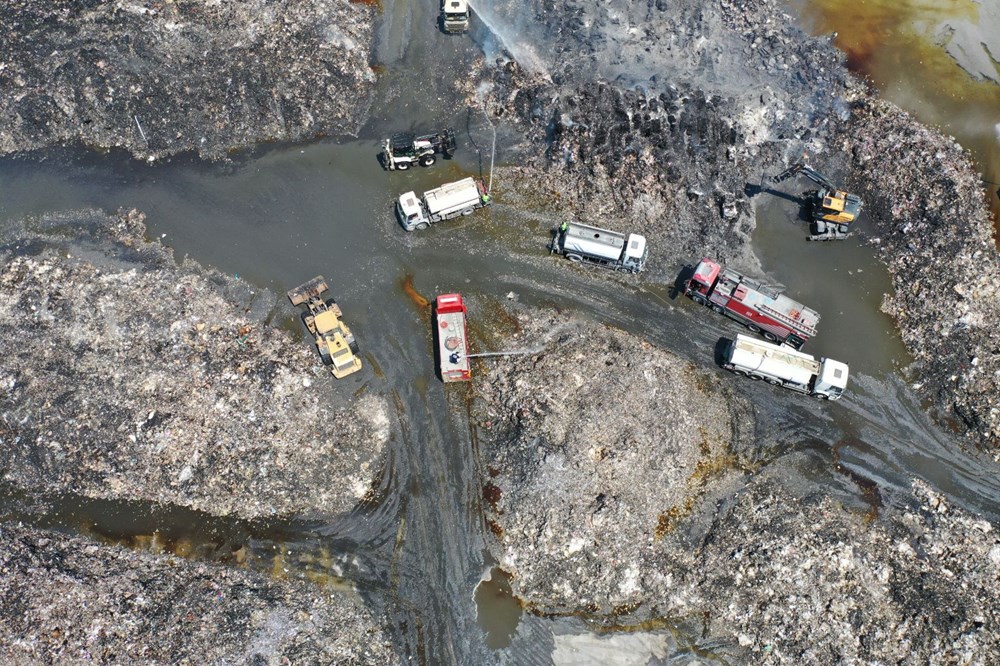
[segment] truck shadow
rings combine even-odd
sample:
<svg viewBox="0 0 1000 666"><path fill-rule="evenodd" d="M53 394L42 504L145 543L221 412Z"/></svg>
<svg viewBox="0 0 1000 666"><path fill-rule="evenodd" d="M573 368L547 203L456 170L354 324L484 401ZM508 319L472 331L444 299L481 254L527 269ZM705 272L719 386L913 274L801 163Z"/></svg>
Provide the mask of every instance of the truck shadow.
<svg viewBox="0 0 1000 666"><path fill-rule="evenodd" d="M732 341L730 339L723 337L716 342L714 349L714 360L716 365L721 368L725 362L725 358L727 350Z"/></svg>
<svg viewBox="0 0 1000 666"><path fill-rule="evenodd" d="M668 295L671 300L675 300L677 297L685 292L685 286L694 274L695 267L691 265L685 265L678 274L670 290Z"/></svg>

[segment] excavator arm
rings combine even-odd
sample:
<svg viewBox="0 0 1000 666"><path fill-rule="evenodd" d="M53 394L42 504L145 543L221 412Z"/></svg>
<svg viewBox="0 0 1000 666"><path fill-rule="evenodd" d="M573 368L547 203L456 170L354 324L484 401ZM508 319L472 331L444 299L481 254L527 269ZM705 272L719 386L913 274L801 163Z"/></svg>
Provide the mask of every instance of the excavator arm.
<svg viewBox="0 0 1000 666"><path fill-rule="evenodd" d="M837 187L825 177L803 162L800 162L793 165L773 178L772 182L776 184L788 179L795 175L800 173L822 187L826 188L831 191L836 191Z"/></svg>

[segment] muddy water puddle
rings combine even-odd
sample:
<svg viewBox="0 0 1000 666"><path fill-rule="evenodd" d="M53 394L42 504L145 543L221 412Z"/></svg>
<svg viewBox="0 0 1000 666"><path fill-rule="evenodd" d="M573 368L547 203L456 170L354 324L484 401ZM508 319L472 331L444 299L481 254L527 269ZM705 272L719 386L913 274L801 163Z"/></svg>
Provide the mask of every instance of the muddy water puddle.
<svg viewBox="0 0 1000 666"><path fill-rule="evenodd" d="M510 574L495 566L484 577L475 590L474 595L477 608L477 621L486 633L487 645L494 650L509 647L522 616L523 610L521 603L512 593Z"/></svg>
<svg viewBox="0 0 1000 666"><path fill-rule="evenodd" d="M909 358L891 318L879 311L883 295L892 291L889 274L876 262L872 248L863 245L859 237L866 232L863 213L852 236L842 241L807 241L808 223L799 219L800 209L795 203L764 193L757 196L757 228L754 234L754 243L763 266L768 275L785 286L789 296L817 310L821 316L817 336L808 343L806 349L810 354L829 357L848 363L853 371L882 377L908 364ZM797 194L808 187L788 180L787 192Z"/></svg>
<svg viewBox="0 0 1000 666"><path fill-rule="evenodd" d="M997 237L1000 242L1000 84L1000 66L995 59L1000 58L1000 3L996 0L944 0L937 2L886 0L787 0L788 7L799 16L804 29L813 34L836 33L835 44L847 54L849 67L871 79L884 97L910 112L923 122L939 126L970 151L986 181L984 193L992 206ZM975 75L962 68L960 62Z"/></svg>
<svg viewBox="0 0 1000 666"><path fill-rule="evenodd" d="M354 589L340 577L347 567L333 556L328 546L303 544L300 540L308 532L306 523L280 519L247 521L232 517L221 517L175 505L164 505L151 502L101 499L75 495L29 495L3 484L0 488L0 520L25 522L37 527L83 534L97 541L153 554L168 554L183 558L249 568L280 578L298 577L340 589Z"/></svg>

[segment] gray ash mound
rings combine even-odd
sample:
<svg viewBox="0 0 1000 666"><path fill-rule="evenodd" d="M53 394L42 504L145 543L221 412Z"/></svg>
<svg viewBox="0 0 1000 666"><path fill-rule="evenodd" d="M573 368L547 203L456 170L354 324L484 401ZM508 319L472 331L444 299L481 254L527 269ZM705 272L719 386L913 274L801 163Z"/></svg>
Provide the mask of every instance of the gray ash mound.
<svg viewBox="0 0 1000 666"><path fill-rule="evenodd" d="M264 324L275 303L274 297L192 263L177 266L169 249L145 241L142 215L134 211L110 217L94 210L50 216L11 233L0 248L0 333L5 361L0 372L0 461L4 480L23 490L49 493L70 492L97 498L141 499L186 506L218 515L234 514L247 518L304 513L330 515L347 511L369 492L379 472L390 429L387 404L379 397L338 397L333 380L320 364L312 345Z"/></svg>
<svg viewBox="0 0 1000 666"><path fill-rule="evenodd" d="M622 332L602 326L541 315L521 316L523 339L545 341L541 356L502 359L479 387L488 407L476 417L489 422L492 443L487 463L495 476L488 480L484 494L493 503L490 518L498 538L500 564L516 575L515 592L543 609L580 610L609 613L615 608L646 603L658 596L667 595L682 563L662 543L678 537L672 531L689 515L711 508L714 498L734 490L733 484L753 462L753 409L708 372Z"/></svg>
<svg viewBox="0 0 1000 666"><path fill-rule="evenodd" d="M501 566L512 574L512 589L535 613L578 614L607 627L655 626L658 620L699 637L693 649L740 663L806 664L853 663L993 663L1000 659L1000 604L993 590L1000 571L1000 538L990 523L953 507L922 482L914 483L912 491L875 498L870 505L796 481L811 463L807 452L759 450L754 444L754 419L750 405L715 376L619 331L535 312L521 315L522 336L546 341L541 356L503 359L477 386L485 400L477 416L486 427L487 474L483 480L493 538L490 547Z"/></svg>
<svg viewBox="0 0 1000 666"><path fill-rule="evenodd" d="M123 147L137 157L153 159L193 149L210 160L225 157L228 151L267 141L295 141L325 133L354 134L368 111L375 77L368 65L375 8L361 3L289 0L237 2L177 0L172 2L79 2L39 0L11 0L0 11L0 117L0 152L9 153L77 142L100 147Z"/></svg>

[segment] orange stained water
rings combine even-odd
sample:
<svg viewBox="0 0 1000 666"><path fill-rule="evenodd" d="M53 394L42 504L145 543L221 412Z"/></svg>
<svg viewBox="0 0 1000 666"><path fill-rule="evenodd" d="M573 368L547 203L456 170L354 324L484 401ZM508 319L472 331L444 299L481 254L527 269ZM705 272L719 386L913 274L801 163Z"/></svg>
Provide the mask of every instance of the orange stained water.
<svg viewBox="0 0 1000 666"><path fill-rule="evenodd" d="M994 25L995 19L984 14L982 6L970 0L788 0L790 8L800 17L804 29L814 34L837 33L834 43L846 53L852 70L868 77L884 96L925 123L937 126L957 139L971 154L984 179L984 191L993 211L995 237L1000 241L1000 132L1000 85L987 79L978 80L961 68L945 48L955 34L948 25L963 24L973 32L978 29L987 41L1000 26ZM995 4L999 0L981 0Z"/></svg>

